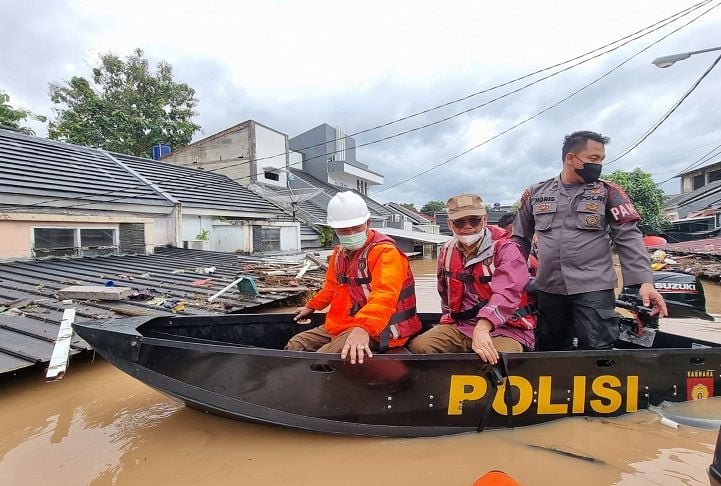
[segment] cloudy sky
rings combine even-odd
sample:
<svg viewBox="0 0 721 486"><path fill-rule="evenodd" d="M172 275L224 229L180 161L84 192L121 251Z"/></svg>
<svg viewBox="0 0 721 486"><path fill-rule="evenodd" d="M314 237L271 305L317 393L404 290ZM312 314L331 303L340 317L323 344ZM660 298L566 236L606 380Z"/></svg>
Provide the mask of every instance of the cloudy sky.
<svg viewBox="0 0 721 486"><path fill-rule="evenodd" d="M601 47L695 4L692 0L508 2L452 1L261 1L205 2L128 0L124 2L49 0L28 2L4 2L0 40L6 48L0 58L0 88L10 94L12 105L52 116L47 83L87 75L102 53L112 51L124 57L140 46L151 61L166 60L173 65L176 79L195 88L199 101L197 121L204 129L197 139L251 118L293 136L321 123L344 127L347 134L357 132L482 90ZM554 108L445 165L396 187L391 186L473 148L564 98L721 1L715 0L679 20L611 52L503 99L425 129L358 149L357 158L385 176L386 185L377 189L377 200L422 203L466 191L479 192L490 202L512 203L526 185L559 173L561 137L577 129L593 129L613 138L607 152L611 159L635 142L682 96L716 58L717 53L698 54L665 70L654 67L650 61L659 56L721 46L721 6L641 53L609 75ZM721 143L721 67L717 67L654 134L627 156L605 169L641 167L663 182ZM541 77L537 76L355 138L359 144L423 125L477 106ZM669 193L678 193L678 178L661 186ZM46 126L32 124L38 135L46 135Z"/></svg>

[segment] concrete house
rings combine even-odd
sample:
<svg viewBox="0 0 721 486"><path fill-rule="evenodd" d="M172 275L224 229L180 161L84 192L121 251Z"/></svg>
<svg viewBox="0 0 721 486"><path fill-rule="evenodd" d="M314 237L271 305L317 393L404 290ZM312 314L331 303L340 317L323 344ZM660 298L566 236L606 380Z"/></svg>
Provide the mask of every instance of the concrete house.
<svg viewBox="0 0 721 486"><path fill-rule="evenodd" d="M144 177L109 153L74 145L49 140L0 129L0 228L4 237L0 240L0 259L7 259L67 255L81 256L120 253L151 253L156 245L176 244L179 234L180 208L177 202Z"/></svg>
<svg viewBox="0 0 721 486"><path fill-rule="evenodd" d="M721 181L721 160L700 168L697 168L677 174L676 177L680 177L680 194L688 194L716 181Z"/></svg>
<svg viewBox="0 0 721 486"><path fill-rule="evenodd" d="M151 253L156 246L184 246L206 229L208 239L200 246L227 251L296 251L300 248L298 224L292 222L286 212L224 176L188 168L181 168L160 162L30 136L0 129L0 224L4 237L0 242L0 259L9 259L67 255L82 256L127 253Z"/></svg>
<svg viewBox="0 0 721 486"><path fill-rule="evenodd" d="M250 253L259 252L296 252L300 250L300 223L292 221L283 209L222 174L185 167L179 167L173 164L118 154L117 158L158 186L163 191L179 202L181 209L180 232L180 246L217 251ZM200 234L205 234L207 240L198 240Z"/></svg>
<svg viewBox="0 0 721 486"><path fill-rule="evenodd" d="M685 241L713 237L721 234L721 160L703 167L679 173L676 177L680 177L680 194L669 197L664 206L664 215L671 221L671 225L664 231L666 236L673 241Z"/></svg>
<svg viewBox="0 0 721 486"><path fill-rule="evenodd" d="M357 160L355 141L352 137L346 136L342 128L334 128L327 124L322 124L314 128L292 138L288 141L290 149L302 154L302 170L321 181L341 188L354 190L367 196L369 187L383 184L384 176L369 169L367 165ZM300 168L293 164L294 168Z"/></svg>
<svg viewBox="0 0 721 486"><path fill-rule="evenodd" d="M289 165L291 156L288 147L288 135L252 120L248 120L210 136L192 143L163 157L162 161L196 169L201 169L224 175L242 185L247 186L253 183L262 183L270 186L283 188L287 187L287 174L285 170ZM300 161L300 154L294 154L294 160Z"/></svg>

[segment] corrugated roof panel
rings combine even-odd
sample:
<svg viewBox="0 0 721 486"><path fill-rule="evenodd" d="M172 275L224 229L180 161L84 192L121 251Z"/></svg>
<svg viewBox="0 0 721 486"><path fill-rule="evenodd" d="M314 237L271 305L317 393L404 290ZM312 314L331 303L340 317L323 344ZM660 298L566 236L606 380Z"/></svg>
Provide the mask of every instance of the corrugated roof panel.
<svg viewBox="0 0 721 486"><path fill-rule="evenodd" d="M254 265L263 263L262 259L226 253L170 248L157 248L155 254L72 258L54 258L0 263L0 306L13 308L0 311L0 374L49 360L64 306L57 298L58 290L73 285L103 285L111 279L116 286L130 287L135 290L148 289L154 296L170 302L185 301L184 315L200 315L217 314L260 306L299 295L303 290L291 290L251 296L230 291L211 304L207 303L207 297L223 288L240 274L253 275L260 288L267 277L262 272L253 270ZM92 319L101 320L141 315L170 315L171 309L147 300L100 301L79 300L74 303L77 321ZM86 342L75 338L72 342L72 353L89 348ZM213 276L197 272L197 268L216 267ZM196 286L193 281L211 278L208 286ZM274 280L269 285L277 287Z"/></svg>

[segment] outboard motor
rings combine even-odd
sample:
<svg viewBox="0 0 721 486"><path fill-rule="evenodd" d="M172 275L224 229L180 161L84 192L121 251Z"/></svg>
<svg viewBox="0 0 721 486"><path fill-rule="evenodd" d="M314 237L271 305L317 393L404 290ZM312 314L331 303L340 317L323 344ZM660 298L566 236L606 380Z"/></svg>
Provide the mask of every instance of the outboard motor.
<svg viewBox="0 0 721 486"><path fill-rule="evenodd" d="M682 273L657 271L653 273L655 287L664 298L667 305L669 317L675 318L690 317L713 321L713 317L706 313L705 297L702 283L698 277ZM639 297L637 288L623 287L618 299L638 306L643 305Z"/></svg>

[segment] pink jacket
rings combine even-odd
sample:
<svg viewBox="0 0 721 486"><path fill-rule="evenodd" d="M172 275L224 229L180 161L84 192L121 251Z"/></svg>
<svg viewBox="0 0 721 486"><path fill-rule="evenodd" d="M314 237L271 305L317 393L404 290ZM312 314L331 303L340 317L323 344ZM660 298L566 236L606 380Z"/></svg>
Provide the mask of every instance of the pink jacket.
<svg viewBox="0 0 721 486"><path fill-rule="evenodd" d="M509 240L497 246L494 255L494 270L491 283L493 293L487 304L479 310L476 318L459 321L453 324L464 334L471 338L477 321L482 318L489 320L495 328L490 335L509 337L519 342L529 349L535 349L535 336L533 330L524 330L505 324L518 307L521 293L527 284L529 279L527 263L523 257L517 244ZM443 261L439 257L437 274L438 278L438 291L441 297L442 321L450 320L446 279L444 275ZM472 283L464 283L463 306L469 308L474 306L479 300ZM506 231L490 224L487 228L491 232L494 240L505 237ZM473 266L473 256L467 260Z"/></svg>

